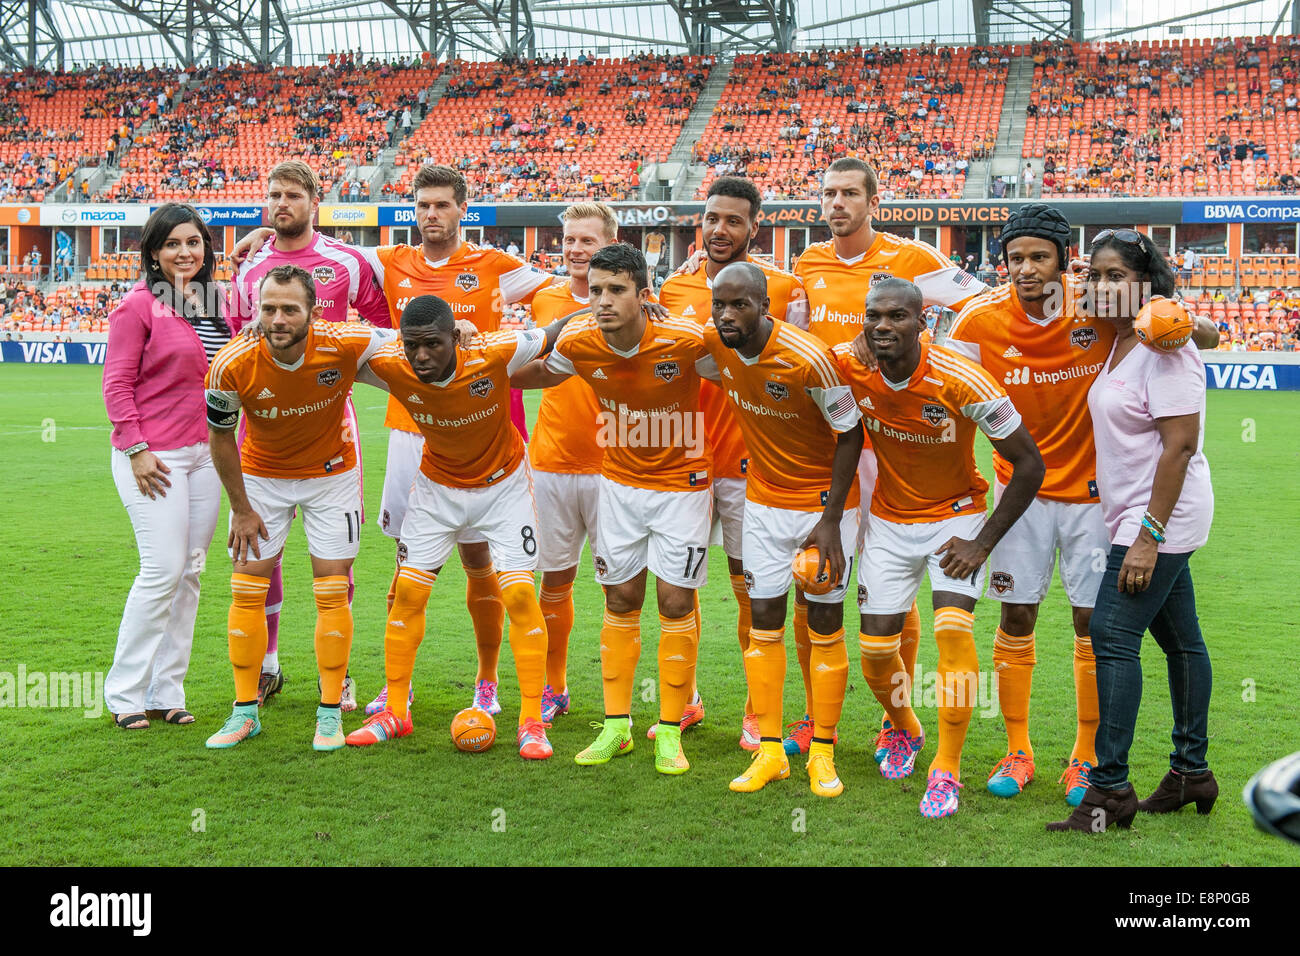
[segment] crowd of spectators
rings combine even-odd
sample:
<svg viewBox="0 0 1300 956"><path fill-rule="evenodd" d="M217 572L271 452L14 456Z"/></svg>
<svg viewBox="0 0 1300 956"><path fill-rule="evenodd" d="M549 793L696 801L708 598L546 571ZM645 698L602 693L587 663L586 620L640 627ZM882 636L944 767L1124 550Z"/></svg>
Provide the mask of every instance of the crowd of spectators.
<svg viewBox="0 0 1300 956"><path fill-rule="evenodd" d="M59 286L55 291L44 291L38 286L11 277L0 283L0 331L10 340L21 340L22 332L72 333L106 332L108 316L129 288L129 284L115 281L110 285L81 285Z"/></svg>

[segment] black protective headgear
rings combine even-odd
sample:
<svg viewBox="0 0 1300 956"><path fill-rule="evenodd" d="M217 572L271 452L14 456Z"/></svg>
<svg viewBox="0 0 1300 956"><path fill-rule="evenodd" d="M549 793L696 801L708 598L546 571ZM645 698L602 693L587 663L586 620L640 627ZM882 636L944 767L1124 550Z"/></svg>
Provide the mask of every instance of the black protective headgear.
<svg viewBox="0 0 1300 956"><path fill-rule="evenodd" d="M1064 271L1069 267L1068 251L1074 237L1073 230L1065 216L1057 209L1043 203L1030 203L1022 206L1015 210L1002 227L999 236L1002 246L1002 255L1005 264L1008 255L1010 242L1016 238L1029 237L1051 241L1057 246L1060 270Z"/></svg>

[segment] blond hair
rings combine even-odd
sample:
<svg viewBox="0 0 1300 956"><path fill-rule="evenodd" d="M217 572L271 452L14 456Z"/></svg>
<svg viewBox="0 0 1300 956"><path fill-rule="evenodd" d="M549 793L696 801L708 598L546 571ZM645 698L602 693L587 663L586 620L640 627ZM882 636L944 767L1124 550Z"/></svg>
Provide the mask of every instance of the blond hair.
<svg viewBox="0 0 1300 956"><path fill-rule="evenodd" d="M572 204L566 208L561 217L563 222L567 223L589 218L601 220L606 238L612 241L617 236L618 222L612 207L603 202L585 201Z"/></svg>
<svg viewBox="0 0 1300 956"><path fill-rule="evenodd" d="M294 184L300 186L307 191L310 197L314 198L320 195L319 181L313 170L304 161L294 159L282 162L275 166L268 175L267 183L278 180Z"/></svg>

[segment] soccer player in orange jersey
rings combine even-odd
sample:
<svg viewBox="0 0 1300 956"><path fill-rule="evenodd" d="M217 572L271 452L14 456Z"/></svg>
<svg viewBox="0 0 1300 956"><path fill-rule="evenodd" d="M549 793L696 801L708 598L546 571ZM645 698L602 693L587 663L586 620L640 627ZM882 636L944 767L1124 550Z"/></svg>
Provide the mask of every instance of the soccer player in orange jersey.
<svg viewBox="0 0 1300 956"><path fill-rule="evenodd" d="M807 325L806 300L801 284L793 275L754 259L748 249L758 232L762 198L752 180L729 176L716 179L709 189L703 216L702 235L706 257L701 270L677 272L665 281L659 292L660 303L672 313L707 323L712 311L712 284L719 272L733 262L754 262L765 276L772 315L802 328ZM748 648L751 617L742 559L742 532L745 508L748 453L724 391L712 382L702 383L701 404L714 463L714 522L720 524L732 590L739 606L738 635L742 653ZM739 745L750 752L759 748L759 733L756 719L747 701ZM705 709L696 692L684 718L683 728L702 721Z"/></svg>
<svg viewBox="0 0 1300 956"><path fill-rule="evenodd" d="M640 655L640 618L649 570L656 576L660 624L659 659L659 724L654 744L657 771L675 776L690 769L681 747L681 722L693 685L699 637L695 614L696 590L706 582L711 500L711 465L699 408L699 366L711 365L700 325L688 319L655 317L646 309L650 295L645 257L630 245L614 243L591 256L588 275L592 315L571 321L544 364L536 363L513 380L524 387L551 387L579 375L596 395L601 412L598 441L604 446L594 556L597 581L605 588L605 616L600 640L605 719L599 738L574 758L579 765L600 765L633 750L630 713L635 669Z"/></svg>
<svg viewBox="0 0 1300 956"><path fill-rule="evenodd" d="M597 441L598 402L589 385L577 377L544 391L528 451L538 509L538 558L542 573L540 599L547 626L546 684L542 701L542 720L549 723L569 709L570 701L567 683L567 650L574 619L573 586L584 540L595 541L599 479L604 451ZM604 203L582 202L569 206L562 215L563 227L562 256L569 278L538 290L530 305L534 324L539 328L586 307L590 300L588 273L591 255L616 240L618 224L612 209Z"/></svg>
<svg viewBox="0 0 1300 956"><path fill-rule="evenodd" d="M206 384L212 458L230 500L229 550L234 561L228 640L236 690L233 714L207 742L209 748L229 748L260 732L257 697L259 677L268 639L264 600L296 510L301 512L312 563L317 616L315 643L322 693L313 748L332 751L345 745L339 709L353 633L353 621L348 599L348 573L359 549L362 505L355 446L345 422L345 402L358 370L392 333L361 324L324 322L311 274L296 266L279 266L267 273L259 286L258 307L261 337L238 337L213 357ZM235 431L242 408L248 426L245 441L238 447Z"/></svg>
<svg viewBox="0 0 1300 956"><path fill-rule="evenodd" d="M546 759L553 755L541 718L546 642L546 623L533 590L538 551L537 514L524 444L510 416L510 375L550 349L565 324L561 320L544 330L494 332L461 345L450 304L433 295L420 295L405 307L400 324L403 339L374 353L358 380L384 388L399 399L425 437L420 468L404 522L401 541L407 553L399 574L385 632L386 678L390 693L387 707L346 738L351 745L370 745L412 733L407 691L417 650L424 636L426 607L435 578L466 529L486 537L502 588L521 693L517 738L521 758Z"/></svg>
<svg viewBox="0 0 1300 956"><path fill-rule="evenodd" d="M922 290L924 307L941 306L955 311L984 289L984 285L956 266L930 244L875 230L871 222L880 205L876 172L860 159L845 157L831 163L822 179L822 215L832 234L831 240L810 245L793 265L793 273L801 279L808 298L809 320L808 330L832 347L860 335L864 318L863 305L866 293L877 282L892 276L912 281ZM920 632L919 614L912 608L903 629L902 656L910 675L914 672ZM859 468L863 510L869 509L876 476L875 458L869 434ZM787 752L805 751L812 728L810 719L797 723L787 741ZM796 594L795 639L807 690L808 637L800 635L801 608ZM888 717L884 717L875 752L877 764L884 759ZM867 528L864 521L859 530L859 551Z"/></svg>
<svg viewBox="0 0 1300 956"><path fill-rule="evenodd" d="M1115 334L1113 325L1086 314L1081 285L1065 272L1074 231L1061 211L1039 202L1020 207L1003 226L1001 236L1010 283L980 295L964 308L949 331L945 344L983 367L1006 388L1043 457L1047 473L1037 496L992 552L989 564L991 597L1001 602L1001 620L993 643L999 702L1008 736L1008 753L991 772L987 786L994 795L1013 798L1035 776L1034 754L1028 727L1038 609L1048 590L1059 549L1061 581L1071 606L1074 631L1073 663L1077 712L1075 740L1064 776L1067 802L1077 806L1087 789L1095 755L1098 702L1094 658L1088 629L1110 544L1099 504L1092 423L1087 406L1087 394L1110 350ZM995 449L996 501L1011 475L1011 465ZM1203 348L1217 344L1217 331L1209 320L1199 320L1196 335Z"/></svg>
<svg viewBox="0 0 1300 956"><path fill-rule="evenodd" d="M871 370L855 357L850 342L834 348L843 376L852 386L877 452L879 471L859 573L863 668L870 685L882 680L906 698L912 685L898 652L904 618L928 569L931 581L938 649L939 731L938 752L930 766L921 812L926 817L945 817L957 811L961 752L976 696L979 665L973 635L973 609L983 590L984 566L989 553L1030 504L1044 476L1041 456L1004 389L983 369L952 351L920 342L924 301L919 288L903 279L878 281L866 298L864 331L878 366ZM986 482L975 466L973 445L976 428L984 432L1013 470L992 515L985 519ZM889 730L881 774L890 777L910 768L925 739L916 730L894 724Z"/></svg>
<svg viewBox="0 0 1300 956"><path fill-rule="evenodd" d="M787 595L792 583L792 561L803 548L817 547L834 586L827 594L809 596L816 728L807 765L812 793L835 798L844 790L835 768L833 744L846 687L848 664L842 624L844 598L852 577L858 518L856 470L863 439L859 413L851 389L843 382L827 347L808 333L771 316L765 272L755 263L737 262L719 271L712 281L712 318L704 337L749 454L743 522L744 582L751 605L752 625L743 660L761 744L749 768L729 785L736 792L752 792L790 774L781 736L783 687L786 665L784 634Z"/></svg>

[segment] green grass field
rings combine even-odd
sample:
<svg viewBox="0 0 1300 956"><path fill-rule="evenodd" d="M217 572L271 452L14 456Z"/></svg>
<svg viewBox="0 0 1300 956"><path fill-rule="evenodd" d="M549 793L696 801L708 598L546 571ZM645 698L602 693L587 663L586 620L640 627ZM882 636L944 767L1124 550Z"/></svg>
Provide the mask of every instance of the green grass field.
<svg viewBox="0 0 1300 956"><path fill-rule="evenodd" d="M1014 800L995 799L982 785L1006 744L999 716L977 712L966 741L962 809L945 822L920 818L921 775L904 783L883 781L869 755L878 710L853 655L837 762L847 792L833 801L809 794L801 760L792 761L792 778L754 795L731 794L726 784L749 760L736 746L745 685L735 637L734 606L719 549L712 556L698 672L708 717L683 738L693 769L681 779L658 776L642 736L633 755L602 768L578 768L571 757L591 740L601 712L597 641L601 606L587 558L580 573L569 669L573 708L549 733L557 756L544 763L523 763L512 745L518 695L509 650L502 656L503 741L482 756L456 753L446 732L452 715L470 702L475 660L461 573L454 560L434 589L427 636L416 666L415 736L370 750L317 754L310 749L316 699L310 571L299 526L287 547L281 661L290 683L263 713L263 734L230 752L207 751L202 743L227 714L233 691L224 635L229 593L223 514L206 573L187 692L197 725L125 733L74 708L0 708L0 751L5 785L0 803L0 864L166 865L621 864L827 865L1294 865L1294 850L1255 831L1240 801L1241 787L1258 767L1300 747L1294 692L1300 661L1295 651L1300 612L1289 595L1300 572L1300 395L1211 392L1206 443L1218 497L1212 541L1193 561L1202 623L1215 667L1210 758L1223 792L1212 816L1140 817L1132 830L1095 837L1044 834L1043 825L1068 810L1056 782L1074 735L1069 613L1058 583L1040 617L1032 719L1039 778ZM107 672L123 605L137 567L132 532L110 477L108 431L97 368L0 365L0 484L8 492L3 543L10 565L0 581L0 672ZM391 573L392 548L371 521L356 567L356 633L351 668L364 703L383 681L384 596ZM1149 639L1145 655L1146 692L1130 764L1140 795L1154 788L1167 767L1170 715L1163 657ZM377 514L386 441L380 392L357 388L367 475L367 510ZM981 663L989 667L998 605L985 599L975 615ZM648 609L640 679L654 679L655 619ZM793 651L787 679L787 719L803 704ZM633 704L639 735L658 714L655 702ZM927 619L919 667L932 669L936 656ZM922 707L918 716L933 731L935 710Z"/></svg>

